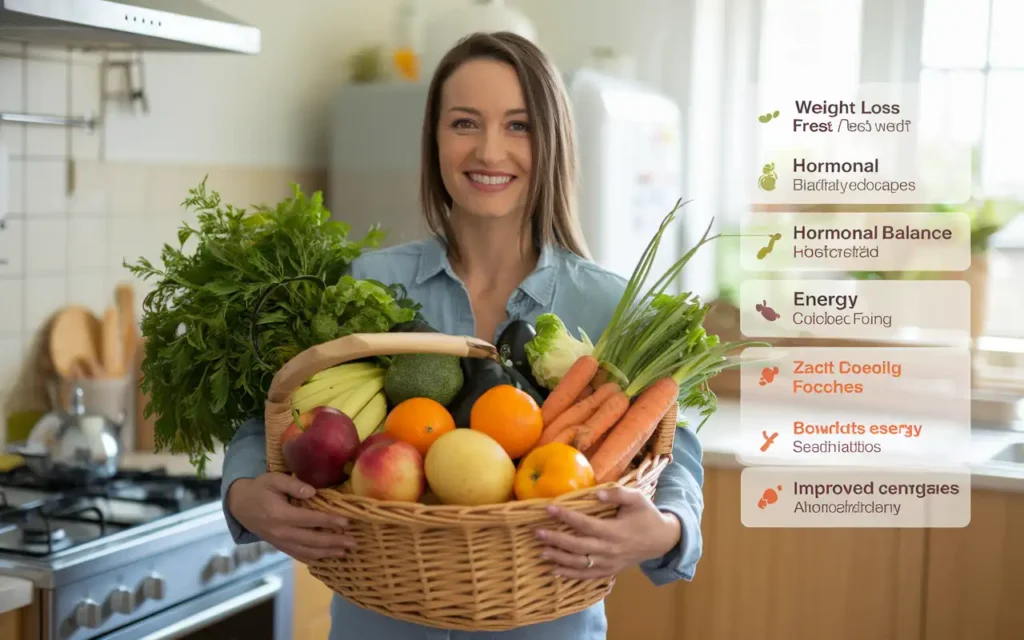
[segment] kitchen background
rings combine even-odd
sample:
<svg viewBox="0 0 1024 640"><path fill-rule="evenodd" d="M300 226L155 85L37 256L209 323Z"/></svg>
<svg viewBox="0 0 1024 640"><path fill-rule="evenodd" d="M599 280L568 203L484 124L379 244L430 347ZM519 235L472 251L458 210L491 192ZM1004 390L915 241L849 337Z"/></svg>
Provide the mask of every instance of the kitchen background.
<svg viewBox="0 0 1024 640"><path fill-rule="evenodd" d="M106 55L0 41L0 111L102 118L96 130L0 122L0 143L7 156L0 252L0 444L5 438L4 420L49 408L41 378L49 320L64 307L80 303L102 317L120 283L132 284L137 315L148 286L131 278L122 261L156 257L189 215L179 204L203 177L232 204L273 203L288 195L290 181L343 203L345 194L331 192L335 133L349 123L337 97L352 88L353 56L370 46L395 47L402 0L266 2L211 0L209 4L261 30L259 55L156 53ZM594 66L613 76L627 76L674 102L680 114L681 192L670 197L693 198L685 216L731 228L747 210L749 182L737 169L744 157L731 122L748 117L740 100L749 82L827 77L844 82L921 82L924 125L976 146L975 196L995 218L978 217L976 267L966 276L979 296L975 344L977 396L998 392L1016 399L1024 388L1024 217L1017 215L1024 182L1017 153L1024 145L1019 109L1024 102L1024 9L1018 0L509 0L535 27L539 42L563 70ZM774 538L775 533L742 531L726 504L739 478L708 471L706 524L720 549L776 548L806 558L793 569L798 581L747 553L744 567L756 567L756 589L720 553L710 552L700 571L704 590L679 603L675 591L650 591L638 580L626 580L638 595L611 603L612 614L640 606L664 608L630 631L652 638L684 637L682 630L711 638L779 637L1010 638L1024 626L1012 604L1024 587L1010 567L1022 568L1019 552L995 543L1024 523L1024 507L994 494L977 500L976 524L961 538L935 538L930 549L963 552L955 569L934 565L923 533L805 534ZM838 574L851 611L816 600L820 626L797 622L799 607L757 610L763 591L791 589L809 601ZM726 242L701 256L709 277L700 281L700 293L728 307L744 274ZM419 2L424 21L465 6L465 0ZM735 613L773 620L774 628L747 635ZM353 158L372 155L369 148L344 149L346 171L383 171L377 166L352 166ZM376 216L348 205L334 209L339 219L369 220ZM823 563L817 554L855 558L861 567ZM940 601L929 601L919 584L937 579ZM1007 569L974 575L970 567L985 563ZM895 604L907 587L921 603ZM867 559L857 553L866 543L879 551ZM303 615L324 627L322 610ZM987 548L984 558L966 555L974 546ZM1002 422L1018 405L1003 401ZM384 89L404 81L390 77L379 81ZM717 446L708 441L713 467ZM865 594L882 583L876 599Z"/></svg>

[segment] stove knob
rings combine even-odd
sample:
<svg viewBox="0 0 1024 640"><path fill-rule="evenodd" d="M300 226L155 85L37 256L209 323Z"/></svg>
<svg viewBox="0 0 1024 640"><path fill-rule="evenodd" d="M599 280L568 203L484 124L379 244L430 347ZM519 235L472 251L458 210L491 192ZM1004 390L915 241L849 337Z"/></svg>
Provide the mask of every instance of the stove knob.
<svg viewBox="0 0 1024 640"><path fill-rule="evenodd" d="M152 573L143 580L142 587L143 595L145 599L154 600L162 600L165 595L165 588L166 584L164 579L158 573Z"/></svg>
<svg viewBox="0 0 1024 640"><path fill-rule="evenodd" d="M211 560L211 568L214 573L229 574L235 570L236 563L233 556L225 553L219 553Z"/></svg>
<svg viewBox="0 0 1024 640"><path fill-rule="evenodd" d="M94 600L86 599L76 605L75 614L75 620L78 626L88 628L97 628L103 625L102 614L102 606Z"/></svg>
<svg viewBox="0 0 1024 640"><path fill-rule="evenodd" d="M136 605L134 592L122 586L116 589L110 596L111 609L115 612L122 614L129 614L133 612Z"/></svg>

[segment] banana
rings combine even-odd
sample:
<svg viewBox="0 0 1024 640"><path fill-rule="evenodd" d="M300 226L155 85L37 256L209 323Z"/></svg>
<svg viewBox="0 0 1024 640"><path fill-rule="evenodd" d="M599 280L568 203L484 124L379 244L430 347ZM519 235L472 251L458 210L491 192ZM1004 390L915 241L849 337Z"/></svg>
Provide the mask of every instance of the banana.
<svg viewBox="0 0 1024 640"><path fill-rule="evenodd" d="M357 384L374 375L381 375L385 371L379 367L375 369L359 369L340 371L327 377L312 382L308 382L293 392L292 397L294 402L303 402L310 397L330 389L339 389Z"/></svg>
<svg viewBox="0 0 1024 640"><path fill-rule="evenodd" d="M360 378L350 380L341 385L323 389L299 401L292 400L293 408L301 414L306 412L318 406L332 406L340 410L340 400L349 396L357 389L369 382L374 382L382 386L384 379L384 373L363 373Z"/></svg>
<svg viewBox="0 0 1024 640"><path fill-rule="evenodd" d="M353 362L351 363L346 363L329 368L319 372L313 375L307 380L307 384L350 372L363 371L367 371L381 368L378 364L371 362Z"/></svg>
<svg viewBox="0 0 1024 640"><path fill-rule="evenodd" d="M380 425L382 425L387 414L387 400L385 395L382 391L375 394L371 400L363 407L353 419L355 425L359 434L359 438L361 442L377 430Z"/></svg>
<svg viewBox="0 0 1024 640"><path fill-rule="evenodd" d="M370 401L374 396L383 390L384 386L384 376L381 375L364 382L352 391L337 408L345 414L350 417L356 416Z"/></svg>

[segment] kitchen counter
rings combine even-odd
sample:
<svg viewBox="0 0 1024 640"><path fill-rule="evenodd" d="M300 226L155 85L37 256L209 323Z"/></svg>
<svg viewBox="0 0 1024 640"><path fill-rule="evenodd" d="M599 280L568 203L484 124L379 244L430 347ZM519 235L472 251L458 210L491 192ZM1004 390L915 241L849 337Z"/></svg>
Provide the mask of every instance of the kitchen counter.
<svg viewBox="0 0 1024 640"><path fill-rule="evenodd" d="M171 475L194 475L196 472L187 455L183 454L136 452L123 452L120 457L120 468L127 470L138 470L142 471L163 468ZM222 473L224 454L223 449L219 448L211 455L206 467L206 476L213 478L221 477Z"/></svg>
<svg viewBox="0 0 1024 640"><path fill-rule="evenodd" d="M988 489L1001 491L1024 492L1024 464L989 462L991 457L1006 446L1016 443L1024 443L1024 431L974 428L971 433L971 444L956 461L963 464L971 469L971 484L973 489ZM741 440L739 399L719 397L717 412L708 419L698 434L703 450L703 463L705 467L743 469L750 465L737 458Z"/></svg>
<svg viewBox="0 0 1024 640"><path fill-rule="evenodd" d="M18 578L4 576L0 576L0 614L19 609L29 605L32 601L33 586L30 581Z"/></svg>

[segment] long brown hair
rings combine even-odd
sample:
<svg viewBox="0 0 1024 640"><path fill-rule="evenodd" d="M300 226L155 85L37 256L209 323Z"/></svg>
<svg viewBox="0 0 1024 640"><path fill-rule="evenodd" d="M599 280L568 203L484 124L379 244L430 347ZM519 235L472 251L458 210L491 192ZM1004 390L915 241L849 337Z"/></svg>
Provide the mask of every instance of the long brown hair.
<svg viewBox="0 0 1024 640"><path fill-rule="evenodd" d="M529 40L510 32L474 33L462 39L441 60L429 85L422 131L420 197L422 209L431 232L445 242L450 252L457 260L459 253L448 215L453 202L442 181L437 141L443 83L465 62L483 58L505 63L515 68L523 92L530 123L532 166L524 219L524 232L530 233L534 247L539 252L544 246L552 243L585 258L591 257L578 223L575 192L578 163L574 123L562 77L546 55Z"/></svg>

